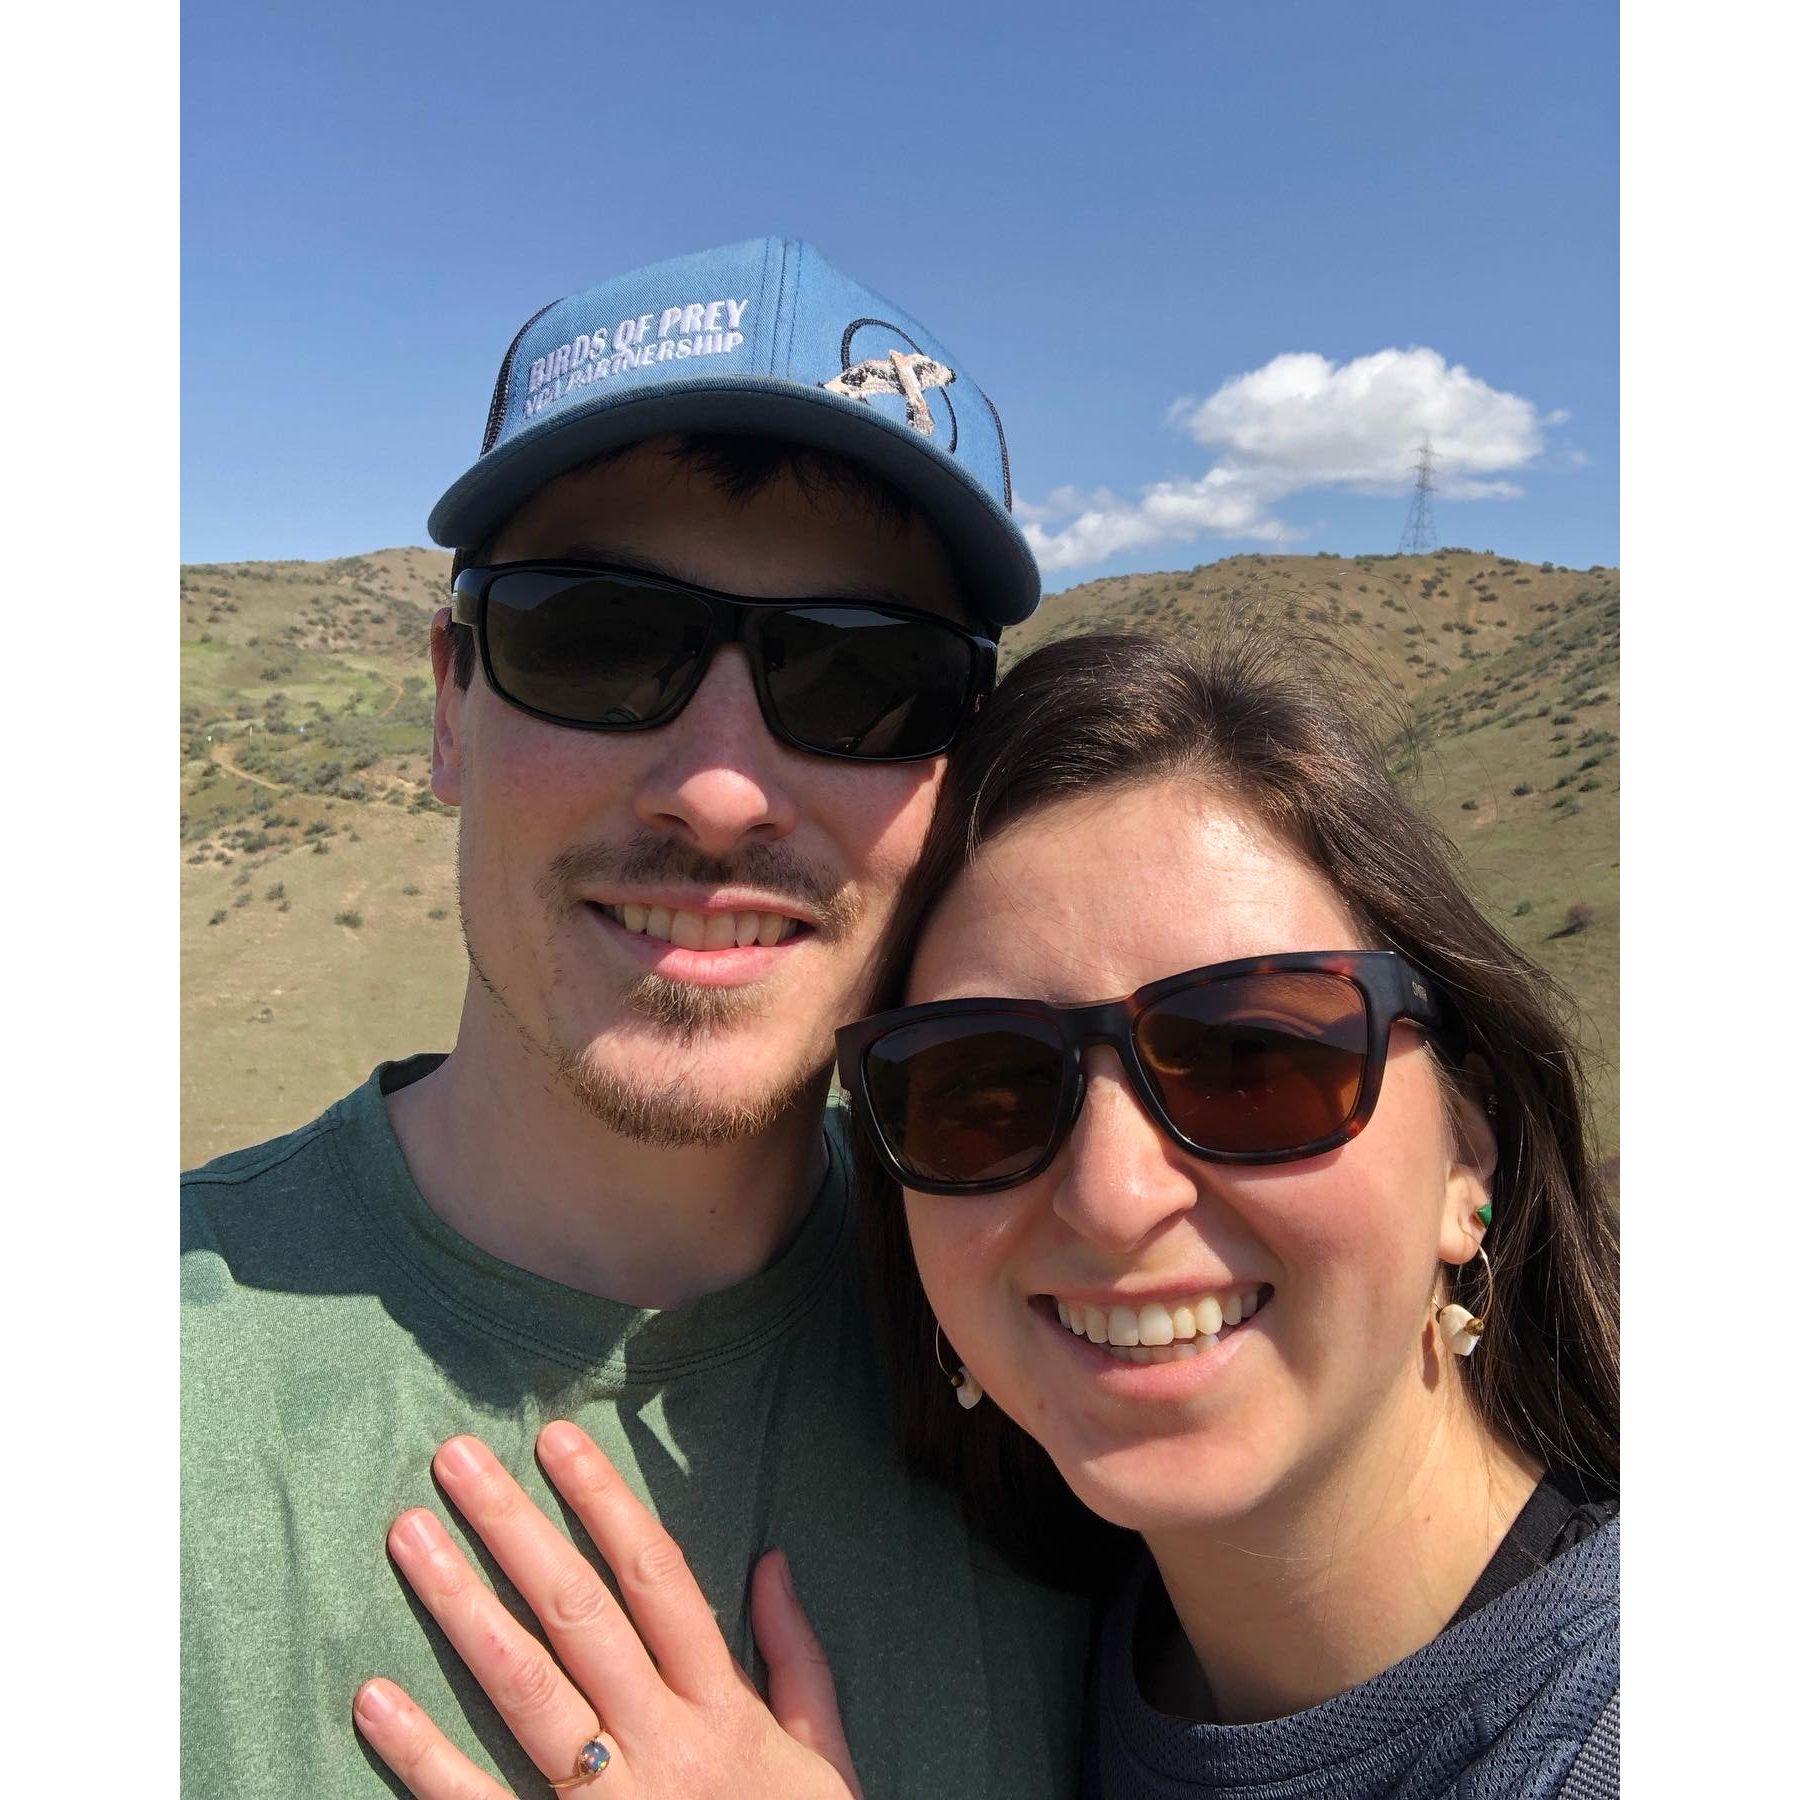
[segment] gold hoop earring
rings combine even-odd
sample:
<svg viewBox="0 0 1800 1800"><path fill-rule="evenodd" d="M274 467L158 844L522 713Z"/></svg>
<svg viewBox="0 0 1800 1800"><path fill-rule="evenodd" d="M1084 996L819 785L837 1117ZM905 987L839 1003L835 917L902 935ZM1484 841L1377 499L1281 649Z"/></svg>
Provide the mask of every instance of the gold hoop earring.
<svg viewBox="0 0 1800 1800"><path fill-rule="evenodd" d="M934 1321L934 1354L939 1367L955 1391L959 1404L966 1410L974 1408L981 1401L984 1391L974 1376L960 1363L953 1371L945 1360L944 1341L941 1325Z"/></svg>
<svg viewBox="0 0 1800 1800"><path fill-rule="evenodd" d="M1474 1314L1460 1304L1448 1303L1436 1309L1435 1318L1449 1350L1455 1355L1468 1357L1479 1343L1493 1307L1494 1286L1492 1266L1484 1248L1478 1248L1477 1254L1484 1271L1484 1302L1481 1314Z"/></svg>

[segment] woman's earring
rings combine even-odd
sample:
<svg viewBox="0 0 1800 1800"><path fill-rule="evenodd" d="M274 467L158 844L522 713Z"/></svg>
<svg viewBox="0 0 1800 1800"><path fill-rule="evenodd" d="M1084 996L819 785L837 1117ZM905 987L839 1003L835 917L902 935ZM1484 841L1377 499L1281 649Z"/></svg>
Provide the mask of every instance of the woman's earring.
<svg viewBox="0 0 1800 1800"><path fill-rule="evenodd" d="M1493 1278L1491 1264L1483 1247L1476 1251L1484 1269L1486 1301L1483 1314L1478 1316L1459 1304L1449 1303L1436 1310L1435 1319L1449 1349L1455 1355L1468 1357L1480 1341L1485 1327L1485 1315L1492 1310Z"/></svg>
<svg viewBox="0 0 1800 1800"><path fill-rule="evenodd" d="M947 1363L944 1352L944 1342L941 1325L934 1322L934 1352L939 1367L956 1393L959 1404L966 1410L975 1407L983 1397L983 1390L977 1380L960 1364L953 1371Z"/></svg>

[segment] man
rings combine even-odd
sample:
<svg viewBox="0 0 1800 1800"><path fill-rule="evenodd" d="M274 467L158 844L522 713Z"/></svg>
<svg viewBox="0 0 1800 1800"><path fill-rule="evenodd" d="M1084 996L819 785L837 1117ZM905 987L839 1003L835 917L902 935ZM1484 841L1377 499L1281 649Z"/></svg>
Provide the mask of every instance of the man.
<svg viewBox="0 0 1800 1800"><path fill-rule="evenodd" d="M644 268L547 308L521 329L502 362L479 458L432 512L432 536L458 550L455 607L433 622L433 791L459 809L459 882L470 978L454 1051L392 1063L306 1128L200 1169L184 1182L184 1792L197 1796L385 1793L393 1785L351 1731L350 1698L366 1675L394 1678L466 1753L525 1793L542 1781L387 1560L383 1535L408 1506L431 1504L466 1548L472 1538L431 1484L433 1450L462 1431L481 1437L556 1519L531 1447L542 1423L565 1416L589 1431L682 1544L734 1650L753 1667L744 1589L758 1552L780 1544L833 1666L849 1743L869 1795L1055 1794L1071 1788L1084 1617L1072 1601L1020 1582L968 1535L950 1498L900 1475L864 1315L839 1135L824 1114L833 1028L865 1008L870 958L927 826L948 746L992 679L992 635L1037 604L1036 566L1010 518L1005 448L994 409L945 347L802 244L767 239Z"/></svg>

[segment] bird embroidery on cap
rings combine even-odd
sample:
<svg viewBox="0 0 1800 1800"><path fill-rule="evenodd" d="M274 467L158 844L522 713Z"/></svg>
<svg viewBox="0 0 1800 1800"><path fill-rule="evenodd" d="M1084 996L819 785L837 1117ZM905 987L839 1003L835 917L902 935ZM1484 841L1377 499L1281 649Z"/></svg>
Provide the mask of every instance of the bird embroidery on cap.
<svg viewBox="0 0 1800 1800"><path fill-rule="evenodd" d="M894 350L884 358L871 359L844 370L842 374L821 384L825 389L848 398L867 401L877 394L900 394L906 401L906 425L926 436L932 436L935 429L925 392L928 388L948 386L956 379L954 369L922 353Z"/></svg>

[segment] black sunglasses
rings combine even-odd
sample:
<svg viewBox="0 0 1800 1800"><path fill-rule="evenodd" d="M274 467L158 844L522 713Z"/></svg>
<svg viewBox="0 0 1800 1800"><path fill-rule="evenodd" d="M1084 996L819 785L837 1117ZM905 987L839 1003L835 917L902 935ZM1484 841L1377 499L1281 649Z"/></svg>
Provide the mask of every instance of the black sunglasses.
<svg viewBox="0 0 1800 1800"><path fill-rule="evenodd" d="M485 679L498 695L522 711L559 725L598 732L652 729L672 720L697 690L717 649L730 642L744 645L763 719L776 739L810 754L863 761L907 761L946 751L994 686L996 644L935 614L887 603L827 598L748 600L623 567L553 559L464 568L453 583L452 618L475 629Z"/></svg>
<svg viewBox="0 0 1800 1800"><path fill-rule="evenodd" d="M1368 1123L1378 1099L1391 1029L1398 1019L1413 1021L1454 1054L1457 1030L1427 978L1400 954L1386 951L1294 953L1226 962L1163 978L1119 999L1067 1008L1025 999L962 998L899 1008L844 1026L837 1034L839 1078L883 1165L904 1186L935 1194L987 1194L1030 1181L1050 1166L1075 1122L1085 1092L1081 1056L1087 1045L1110 1045L1149 1116L1183 1149L1207 1161L1263 1165L1307 1158L1344 1144Z"/></svg>

